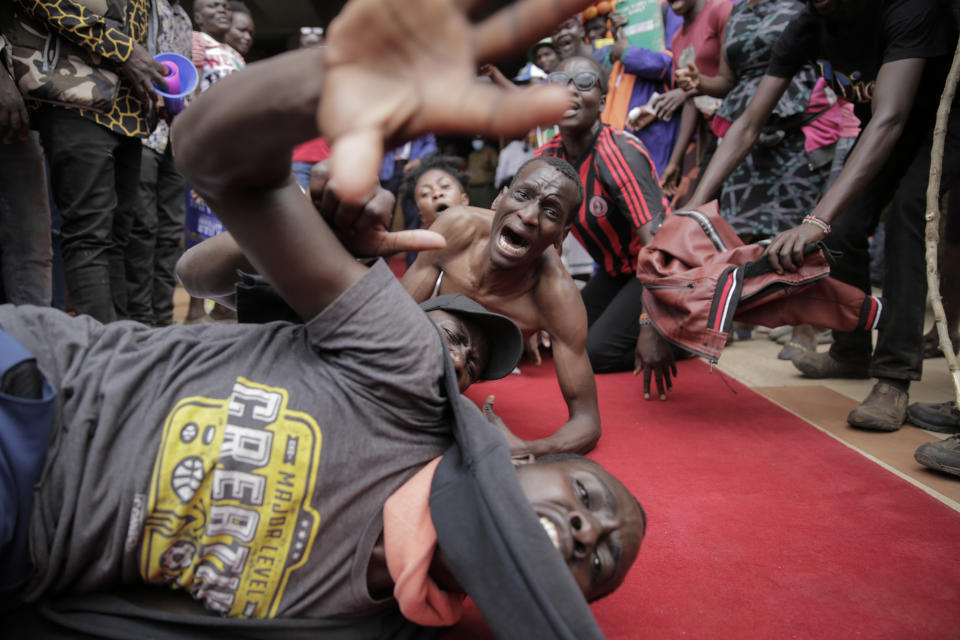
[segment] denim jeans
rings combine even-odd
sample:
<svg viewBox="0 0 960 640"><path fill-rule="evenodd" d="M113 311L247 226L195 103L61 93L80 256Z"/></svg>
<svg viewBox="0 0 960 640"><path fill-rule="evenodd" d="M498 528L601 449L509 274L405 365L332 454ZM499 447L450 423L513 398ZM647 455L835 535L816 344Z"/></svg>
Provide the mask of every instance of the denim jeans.
<svg viewBox="0 0 960 640"><path fill-rule="evenodd" d="M39 131L50 164L52 194L63 219L61 233L65 274L70 301L76 312L89 315L103 323L126 317L125 251L134 214L139 201L138 187L142 144L139 139L119 135L83 117L75 110L45 105L33 113L33 120Z"/></svg>
<svg viewBox="0 0 960 640"><path fill-rule="evenodd" d="M153 326L169 326L173 320L173 297L176 281L174 269L181 252L184 229L186 182L174 167L170 144L162 155L144 145L142 152L140 183L140 205L133 220L126 256L128 314L131 319Z"/></svg>
<svg viewBox="0 0 960 640"><path fill-rule="evenodd" d="M48 205L47 184L43 150L35 133L31 132L25 141L16 140L8 144L0 143L0 242L2 278L6 301L15 304L50 305L52 280L51 213Z"/></svg>

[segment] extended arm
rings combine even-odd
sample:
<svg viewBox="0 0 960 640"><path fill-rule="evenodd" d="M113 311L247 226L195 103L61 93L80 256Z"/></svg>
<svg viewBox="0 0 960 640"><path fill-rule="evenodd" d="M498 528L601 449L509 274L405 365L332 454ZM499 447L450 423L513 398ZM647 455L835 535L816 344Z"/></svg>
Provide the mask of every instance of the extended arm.
<svg viewBox="0 0 960 640"><path fill-rule="evenodd" d="M724 143L719 145L688 204L692 208L702 205L720 186L751 150L763 127L783 93L789 85L791 79L764 75L759 84L756 92L744 112L731 126L724 137Z"/></svg>
<svg viewBox="0 0 960 640"><path fill-rule="evenodd" d="M812 214L830 223L864 189L886 163L906 124L924 68L925 58L911 58L885 63L878 72L872 104L872 117L860 136L839 177L813 210ZM776 272L794 271L803 259L803 249L807 244L821 240L824 236L823 232L814 224L802 224L775 237L766 253Z"/></svg>
<svg viewBox="0 0 960 640"><path fill-rule="evenodd" d="M235 285L237 278L237 269L250 273L256 271L229 232L223 232L200 243L185 252L178 261L176 267L177 277L191 296L212 299L230 308L236 308Z"/></svg>
<svg viewBox="0 0 960 640"><path fill-rule="evenodd" d="M298 142L318 136L315 114L324 84L322 51L303 50L270 59L226 78L199 97L194 104L179 117L173 128L178 167L216 212L257 271L265 275L300 316L306 320L314 316L364 274L364 270L340 244L290 176L291 151Z"/></svg>
<svg viewBox="0 0 960 640"><path fill-rule="evenodd" d="M578 290L568 275L564 278L553 277L541 282L537 294L545 324L544 328L551 336L554 364L560 389L568 408L568 420L553 434L544 438L525 442L523 451L513 451L514 455L531 453L536 457L550 453L587 453L595 447L601 435L601 426L595 380L586 350L587 324L586 311Z"/></svg>

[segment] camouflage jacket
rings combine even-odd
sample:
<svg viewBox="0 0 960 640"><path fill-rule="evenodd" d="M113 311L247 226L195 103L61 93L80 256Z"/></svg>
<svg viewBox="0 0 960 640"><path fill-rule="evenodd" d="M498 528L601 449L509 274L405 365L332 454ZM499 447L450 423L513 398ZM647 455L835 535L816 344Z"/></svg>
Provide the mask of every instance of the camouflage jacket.
<svg viewBox="0 0 960 640"><path fill-rule="evenodd" d="M143 137L148 136L154 126L155 110L139 101L119 75L119 66L131 56L135 43L147 44L151 7L151 0L14 0L14 17L4 28L11 50L14 76L23 95L32 107L46 102L79 109L83 116L121 135Z"/></svg>

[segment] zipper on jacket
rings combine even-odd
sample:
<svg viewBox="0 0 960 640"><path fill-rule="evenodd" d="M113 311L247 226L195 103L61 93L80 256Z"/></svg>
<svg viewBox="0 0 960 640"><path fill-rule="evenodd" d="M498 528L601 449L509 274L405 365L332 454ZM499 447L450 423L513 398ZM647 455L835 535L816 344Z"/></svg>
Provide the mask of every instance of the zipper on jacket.
<svg viewBox="0 0 960 640"><path fill-rule="evenodd" d="M707 216L700 212L695 210L689 210L687 211L677 211L672 215L680 215L692 218L696 221L719 252L725 251L727 248Z"/></svg>
<svg viewBox="0 0 960 640"><path fill-rule="evenodd" d="M694 289L696 285L693 281L682 285L668 285L653 283L645 283L642 287L652 290L671 290Z"/></svg>

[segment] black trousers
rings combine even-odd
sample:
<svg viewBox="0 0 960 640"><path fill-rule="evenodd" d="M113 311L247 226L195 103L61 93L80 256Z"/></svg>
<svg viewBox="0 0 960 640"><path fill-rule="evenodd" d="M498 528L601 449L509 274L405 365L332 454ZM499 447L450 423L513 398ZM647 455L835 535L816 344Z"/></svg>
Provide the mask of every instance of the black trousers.
<svg viewBox="0 0 960 640"><path fill-rule="evenodd" d="M174 269L182 250L185 210L185 180L175 169L171 149L172 145L168 144L165 152L161 154L148 147L143 146L140 176L140 204L133 219L126 256L128 314L131 319L153 326L166 326L173 323L173 298L176 281Z"/></svg>
<svg viewBox="0 0 960 640"><path fill-rule="evenodd" d="M642 283L632 274L613 277L601 270L594 274L581 291L582 298L586 307L588 320L587 352L594 372L603 373L633 370L635 347L639 332L638 318L642 310Z"/></svg>
<svg viewBox="0 0 960 640"><path fill-rule="evenodd" d="M870 360L870 376L905 380L919 380L922 372L922 338L927 289L925 272L924 215L932 139L932 123L908 123L890 157L879 173L856 199L834 222L832 231L825 241L829 249L843 253L831 270L835 278L869 292L870 288L868 237L872 235L886 205L883 283L884 308L875 349L871 350L872 335L868 332L834 332L835 341L830 351L837 360ZM960 109L955 107L951 113L944 154L941 195L949 188L960 173Z"/></svg>
<svg viewBox="0 0 960 640"><path fill-rule="evenodd" d="M79 313L89 315L104 323L126 317L126 285L124 257L134 212L137 206L141 151L141 140L117 134L83 117L75 110L45 105L33 114L33 121L38 129L49 162L53 198L62 216L61 239L67 288L73 308Z"/></svg>

